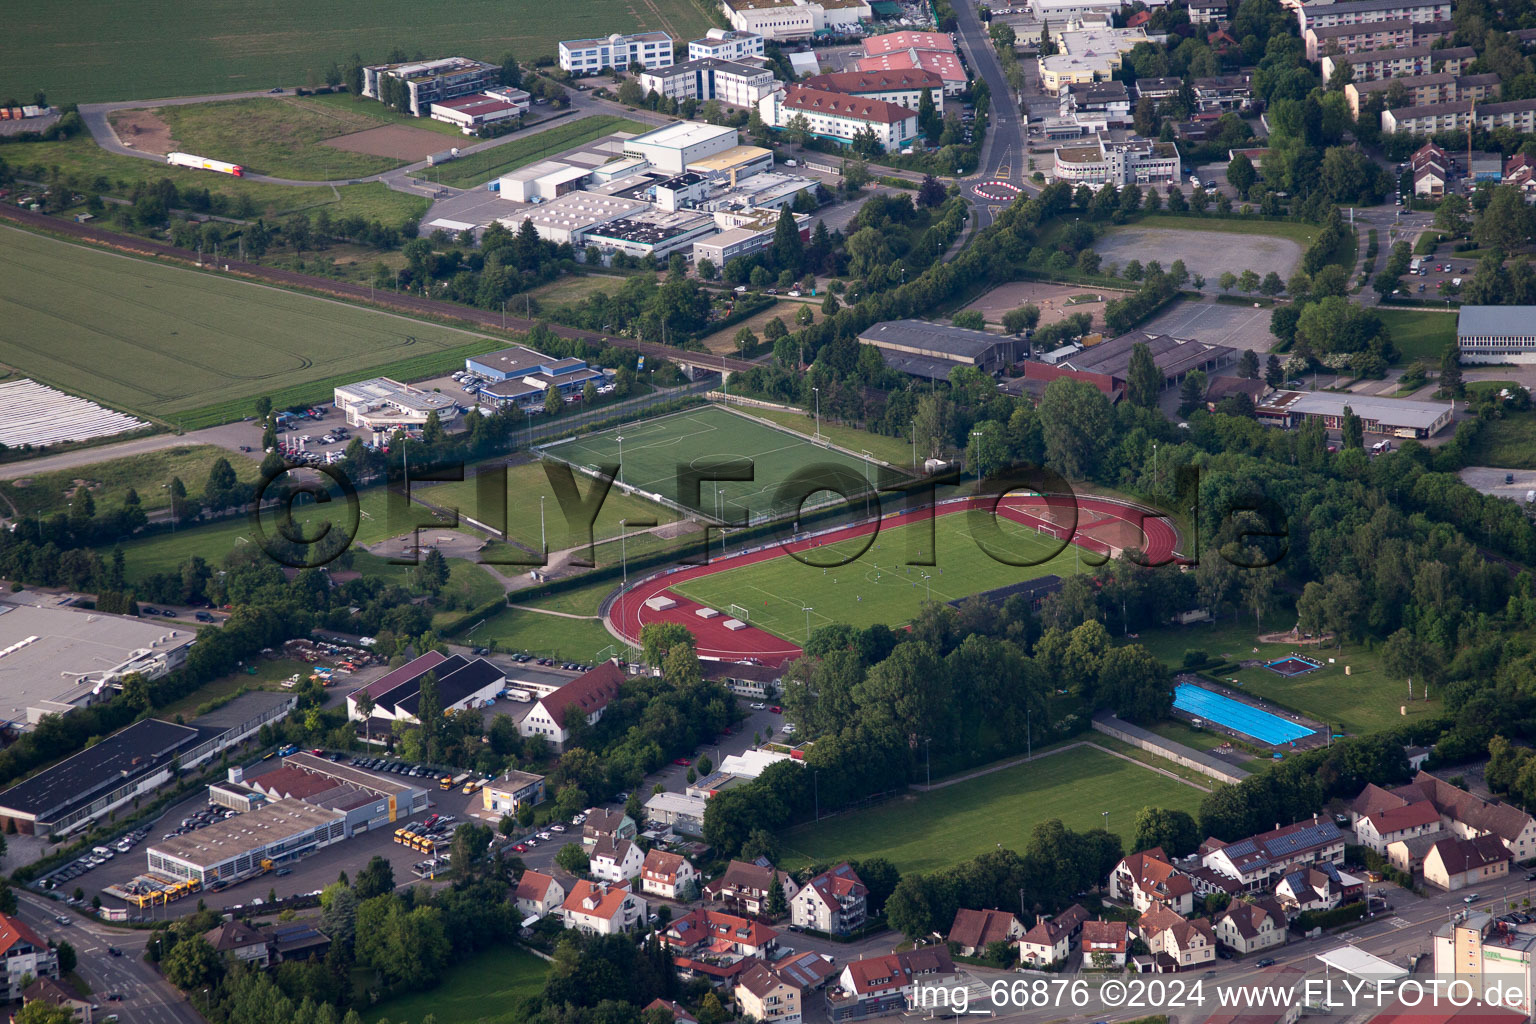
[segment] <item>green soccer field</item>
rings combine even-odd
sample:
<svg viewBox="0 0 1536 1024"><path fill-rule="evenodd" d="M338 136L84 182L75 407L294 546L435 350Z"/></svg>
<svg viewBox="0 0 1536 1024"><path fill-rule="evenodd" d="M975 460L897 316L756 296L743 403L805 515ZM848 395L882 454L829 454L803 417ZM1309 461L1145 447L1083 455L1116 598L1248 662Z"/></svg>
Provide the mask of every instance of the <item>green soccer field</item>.
<svg viewBox="0 0 1536 1024"><path fill-rule="evenodd" d="M396 46L414 57L464 56L498 63L509 50L526 64L556 54L557 40L607 36L611 33L661 29L680 41L698 38L716 23L715 6L696 0L648 0L644 3L598 0L552 6L532 0L463 0L450 8L395 0L331 0L325 4L280 0L258 4L221 0L187 3L176 0L147 0L130 6L101 0L74 0L69 5L39 4L7 8L5 59L0 61L0 94L30 102L35 90L46 90L51 103L95 102L321 85L333 63L346 64L354 53L369 63L382 63Z"/></svg>
<svg viewBox="0 0 1536 1024"><path fill-rule="evenodd" d="M975 542L972 523L985 517L967 512L939 516L932 525L936 566L902 564L929 548L927 523L884 528L865 551L866 538L845 540L802 553L800 557L821 565L850 559L847 564L823 568L786 555L687 581L670 589L710 607L724 609L735 603L748 609L751 623L799 644L807 641L807 630L838 622L860 628L882 623L895 627L914 618L926 600L944 602L1052 574L1066 577L1098 563L1100 556L1069 545L1052 555L1061 542L1038 534L1030 527L998 518L1008 558L1035 564L1015 567L993 558Z"/></svg>
<svg viewBox="0 0 1536 1024"><path fill-rule="evenodd" d="M798 470L813 466L851 474L860 481L883 480L881 465L812 442L801 435L772 427L718 407L708 407L626 426L542 449L546 455L580 466L620 463L622 483L702 511L706 515L740 516L745 512L755 518L793 511L775 500L775 491ZM696 499L679 493L679 468L698 468L716 460L748 459L754 468L752 481L702 482ZM807 506L830 496L823 491L807 500ZM896 474L884 469L884 475L896 480Z"/></svg>
<svg viewBox="0 0 1536 1024"><path fill-rule="evenodd" d="M245 401L266 394L279 406L300 401L329 401L333 383L357 381L388 367L418 366L424 373L460 364L463 355L499 347L497 342L469 332L206 273L129 258L9 228L0 228L0 313L8 329L0 333L0 361L36 379L112 407L193 427L249 415Z"/></svg>

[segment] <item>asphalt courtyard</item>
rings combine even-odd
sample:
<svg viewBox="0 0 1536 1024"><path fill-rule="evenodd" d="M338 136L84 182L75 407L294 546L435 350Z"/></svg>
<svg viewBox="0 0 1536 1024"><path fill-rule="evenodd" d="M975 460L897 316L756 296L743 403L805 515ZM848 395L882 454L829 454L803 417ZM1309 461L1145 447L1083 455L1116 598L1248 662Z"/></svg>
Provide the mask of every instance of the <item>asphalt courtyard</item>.
<svg viewBox="0 0 1536 1024"><path fill-rule="evenodd" d="M1269 331L1272 310L1268 307L1254 308L1251 304L1239 305L1224 303L1179 300L1143 327L1149 334L1162 334L1264 353L1268 351L1276 340Z"/></svg>
<svg viewBox="0 0 1536 1024"><path fill-rule="evenodd" d="M1223 271L1238 274L1250 269L1262 278L1272 270L1286 280L1299 265L1303 250L1299 243L1270 235L1222 233L1208 231L1129 225L1113 228L1093 245L1105 265L1116 264L1122 268L1132 260L1158 260L1166 271L1175 260L1182 260L1190 273L1206 277L1205 291L1218 291L1218 280Z"/></svg>

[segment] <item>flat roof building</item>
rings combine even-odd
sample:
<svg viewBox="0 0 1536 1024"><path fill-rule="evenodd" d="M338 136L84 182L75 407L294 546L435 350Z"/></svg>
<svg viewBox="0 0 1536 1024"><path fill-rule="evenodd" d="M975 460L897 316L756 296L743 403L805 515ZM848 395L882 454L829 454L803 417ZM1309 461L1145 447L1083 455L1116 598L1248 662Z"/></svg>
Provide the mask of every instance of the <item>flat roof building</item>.
<svg viewBox="0 0 1536 1024"><path fill-rule="evenodd" d="M642 73L637 79L640 86L647 94L654 92L661 97L679 100L692 99L703 101L715 100L738 107L751 107L776 86L773 69L763 63L727 61L715 58L701 58Z"/></svg>
<svg viewBox="0 0 1536 1024"><path fill-rule="evenodd" d="M0 604L0 725L28 732L47 714L67 714L75 708L110 699L120 689L122 678L138 672L153 681L182 666L195 635L191 629L137 618L64 607L41 607L19 604Z"/></svg>
<svg viewBox="0 0 1536 1024"><path fill-rule="evenodd" d="M535 805L543 801L545 794L545 776L516 770L509 770L497 779L486 783L482 790L484 811L494 815L515 815L524 804Z"/></svg>
<svg viewBox="0 0 1536 1024"><path fill-rule="evenodd" d="M1463 74L1476 57L1476 51L1471 47L1435 48L1428 45L1420 45L1384 50L1377 50L1346 54L1330 54L1322 57L1323 78L1329 80L1339 67L1346 64L1351 66L1355 82L1428 74L1437 69L1455 75Z"/></svg>
<svg viewBox="0 0 1536 1024"><path fill-rule="evenodd" d="M647 203L626 198L587 191L573 191L540 205L517 211L499 220L515 232L524 221L531 222L542 239L556 243L583 244L591 230L609 222L638 214L648 207Z"/></svg>
<svg viewBox="0 0 1536 1024"><path fill-rule="evenodd" d="M498 179L498 193L502 199L519 202L532 202L535 198L547 201L555 199L569 192L580 190L591 173L590 169L554 161L542 161L508 173Z"/></svg>
<svg viewBox="0 0 1536 1024"><path fill-rule="evenodd" d="M1277 392L1266 399L1266 405L1274 405L1283 401L1290 416L1291 425L1308 416L1321 418L1329 429L1342 428L1345 407L1362 420L1365 432L1409 438L1432 437L1452 421L1452 406L1448 403L1428 402L1353 394L1340 394L1328 392Z"/></svg>
<svg viewBox="0 0 1536 1024"><path fill-rule="evenodd" d="M452 398L440 393L424 391L385 377L377 377L334 389L334 406L344 414L348 425L375 431L388 431L423 426L434 411L445 425L457 417L458 409Z"/></svg>
<svg viewBox="0 0 1536 1024"><path fill-rule="evenodd" d="M1175 144L1133 137L1121 142L1110 141L1101 135L1092 141L1079 145L1059 147L1055 152L1053 174L1056 181L1095 185L1111 184L1117 186L1132 184L1144 185L1177 182L1182 162Z"/></svg>
<svg viewBox="0 0 1536 1024"><path fill-rule="evenodd" d="M1056 95L1069 85L1108 80L1122 66L1124 55L1140 44L1150 42L1143 27L1130 28L1107 28L1057 32L1053 35L1060 51L1055 54L1038 58L1042 87L1045 92Z"/></svg>
<svg viewBox="0 0 1536 1024"><path fill-rule="evenodd" d="M419 117L429 115L431 104L479 92L499 85L501 66L459 57L449 57L440 59L363 67L362 95L379 100L395 108Z"/></svg>
<svg viewBox="0 0 1536 1024"><path fill-rule="evenodd" d="M626 35L618 32L603 38L564 40L558 43L559 64L562 69L576 76L594 74L611 68L626 69L632 64L638 64L647 69L670 67L674 60L674 40L664 32L650 31Z"/></svg>
<svg viewBox="0 0 1536 1024"><path fill-rule="evenodd" d="M1461 75L1448 72L1354 82L1347 84L1344 91L1353 117L1358 119L1361 103L1370 95L1389 92L1400 85L1406 94L1406 105L1415 107L1445 103L1476 100L1480 102L1499 96L1501 86L1499 76L1495 73L1472 75Z"/></svg>
<svg viewBox="0 0 1536 1024"><path fill-rule="evenodd" d="M1536 306L1482 306L1470 305L1460 307L1457 319L1457 342L1463 362L1502 363L1536 363Z"/></svg>
<svg viewBox="0 0 1536 1024"><path fill-rule="evenodd" d="M670 174L683 173L689 164L738 146L740 142L737 129L698 122L681 121L627 139L623 145L624 155L644 159L654 167Z"/></svg>
<svg viewBox="0 0 1536 1024"><path fill-rule="evenodd" d="M762 57L766 54L763 37L757 33L715 28L708 30L704 38L690 41L688 45L688 60L714 58L724 60L739 60L750 57Z"/></svg>
<svg viewBox="0 0 1536 1024"><path fill-rule="evenodd" d="M456 125L467 134L484 125L516 118L530 109L531 97L528 92L513 88L503 88L432 103L430 115L433 119Z"/></svg>
<svg viewBox="0 0 1536 1024"><path fill-rule="evenodd" d="M909 374L935 380L946 380L955 367L972 366L991 374L999 373L1020 361L1027 344L1023 339L1009 335L1002 335L916 320L899 320L874 324L859 335L859 341L878 348L888 366Z"/></svg>
<svg viewBox="0 0 1536 1024"><path fill-rule="evenodd" d="M148 869L154 873L180 879L195 879L204 887L220 881L227 882L260 870L263 862L285 863L346 838L344 812L314 806L299 800L283 800L244 814L214 823L184 835L160 840L147 848Z"/></svg>

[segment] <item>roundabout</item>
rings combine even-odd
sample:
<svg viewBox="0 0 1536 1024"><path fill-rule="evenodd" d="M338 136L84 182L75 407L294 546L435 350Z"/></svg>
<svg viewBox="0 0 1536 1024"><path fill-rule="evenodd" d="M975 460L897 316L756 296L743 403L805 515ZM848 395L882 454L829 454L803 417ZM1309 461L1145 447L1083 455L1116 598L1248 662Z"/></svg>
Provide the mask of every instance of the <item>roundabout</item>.
<svg viewBox="0 0 1536 1024"><path fill-rule="evenodd" d="M983 199L996 202L1010 202L1022 192L1021 188L1005 181L993 180L979 183L971 188L974 194Z"/></svg>

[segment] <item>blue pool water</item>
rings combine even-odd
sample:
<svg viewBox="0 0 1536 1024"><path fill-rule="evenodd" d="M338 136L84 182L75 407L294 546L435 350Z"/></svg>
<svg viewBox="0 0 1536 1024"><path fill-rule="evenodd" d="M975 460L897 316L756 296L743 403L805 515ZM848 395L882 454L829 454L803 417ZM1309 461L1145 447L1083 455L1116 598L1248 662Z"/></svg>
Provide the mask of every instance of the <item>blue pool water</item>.
<svg viewBox="0 0 1536 1024"><path fill-rule="evenodd" d="M1310 735L1312 731L1284 718L1191 684L1178 684L1175 689L1174 708L1273 745L1282 745Z"/></svg>

